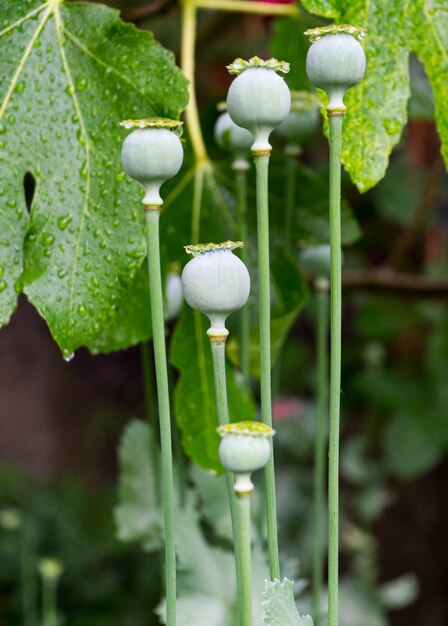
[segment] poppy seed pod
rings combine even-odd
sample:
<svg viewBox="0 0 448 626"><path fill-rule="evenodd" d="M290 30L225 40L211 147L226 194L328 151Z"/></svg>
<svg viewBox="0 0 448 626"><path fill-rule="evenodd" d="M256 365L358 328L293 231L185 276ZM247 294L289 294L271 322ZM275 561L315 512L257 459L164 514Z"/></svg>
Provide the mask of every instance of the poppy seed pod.
<svg viewBox="0 0 448 626"><path fill-rule="evenodd" d="M207 333L210 338L216 337L221 339L229 334L225 326L226 317L239 309L247 302L250 291L250 278L248 270L242 261L233 254L232 250L243 246L242 242L232 242L228 241L220 244L202 244L186 246L186 251L194 257L184 268L182 275L182 284L185 299L191 307L200 311L209 318L211 326Z"/></svg>
<svg viewBox="0 0 448 626"><path fill-rule="evenodd" d="M312 137L319 123L320 116L319 107L319 101L316 95L312 93L304 91L291 92L291 108L290 112L284 121L277 127L276 132L286 142L285 152L293 156L300 154L303 144Z"/></svg>
<svg viewBox="0 0 448 626"><path fill-rule="evenodd" d="M234 159L231 167L235 170L245 170L249 169L249 165L247 158L254 140L252 133L247 130L236 125L232 120L229 114L226 112L220 115L216 122L214 130L214 134L216 142L220 147L233 155Z"/></svg>
<svg viewBox="0 0 448 626"><path fill-rule="evenodd" d="M262 423L254 421L245 421L220 426L217 430L221 437L219 452L220 459L224 467L238 476L235 485L235 491L239 496L248 495L253 491L253 485L250 479L251 473L264 467L268 461L271 453L271 447L270 438L276 433L273 429Z"/></svg>
<svg viewBox="0 0 448 626"><path fill-rule="evenodd" d="M312 246L301 251L300 256L300 264L303 270L316 278L324 277L328 277L330 273L330 244L319 244L321 245Z"/></svg>
<svg viewBox="0 0 448 626"><path fill-rule="evenodd" d="M165 304L165 320L167 321L175 319L180 313L183 303L183 293L181 277L177 271L172 271L167 274L166 281Z"/></svg>
<svg viewBox="0 0 448 626"><path fill-rule="evenodd" d="M161 118L152 118L145 120L129 120L121 123L123 127L135 129L126 138L123 143L121 158L125 172L132 178L141 183L145 190L145 195L142 201L145 206L160 206L163 202L160 196L160 188L162 184L177 174L181 167L183 160L183 150L179 135L182 122L178 122Z"/></svg>
<svg viewBox="0 0 448 626"><path fill-rule="evenodd" d="M252 153L270 152L271 146L268 141L271 133L287 116L290 110L291 99L289 89L283 78L279 76L277 72L289 72L289 64L272 59L265 61L253 56L248 62L238 58L228 68L230 73L237 75L229 89L227 99L227 104L229 115L235 124L250 131L253 135Z"/></svg>
<svg viewBox="0 0 448 626"><path fill-rule="evenodd" d="M329 99L327 111L345 111L343 100L346 90L355 85L363 78L366 66L366 60L363 48L359 41L365 38L366 34L364 29L348 25L331 25L326 27L308 30L305 34L309 35L313 43L309 49L306 60L306 69L308 77L313 85L327 92Z"/></svg>

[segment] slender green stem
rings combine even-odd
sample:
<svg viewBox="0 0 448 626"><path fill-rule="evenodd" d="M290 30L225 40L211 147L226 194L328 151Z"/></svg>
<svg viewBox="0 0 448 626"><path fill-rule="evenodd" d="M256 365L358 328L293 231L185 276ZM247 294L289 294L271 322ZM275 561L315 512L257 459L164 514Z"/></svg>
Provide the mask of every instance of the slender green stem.
<svg viewBox="0 0 448 626"><path fill-rule="evenodd" d="M328 498L329 520L328 573L328 626L338 626L338 620L339 514L339 448L341 373L341 315L342 301L341 278L341 234L340 213L341 179L342 116L333 115L329 117L330 135L330 182L329 198L330 216L331 280L331 337L330 382L329 437L329 491Z"/></svg>
<svg viewBox="0 0 448 626"><path fill-rule="evenodd" d="M21 588L21 600L24 626L35 626L36 622L36 566L33 545L28 524L24 521L20 529L19 542L20 540L20 566Z"/></svg>
<svg viewBox="0 0 448 626"><path fill-rule="evenodd" d="M298 170L298 165L296 157L291 155L287 155L286 160L286 204L285 211L284 234L284 242L286 251L291 255L294 251L294 237L296 209L297 208L296 201L297 178Z"/></svg>
<svg viewBox="0 0 448 626"><path fill-rule="evenodd" d="M326 288L319 288L316 295L317 299L317 415L314 455L314 525L312 592L314 625L319 626L322 618L323 564L324 558L325 510L325 459L327 432L328 398L327 388L328 384L327 342L328 326L328 293Z"/></svg>
<svg viewBox="0 0 448 626"><path fill-rule="evenodd" d="M225 342L214 342L211 343L213 363L216 405L219 425L229 424L229 419L225 364ZM243 584L241 568L241 560L240 545L238 539L239 531L238 508L236 495L234 489L234 479L233 475L230 471L226 470L225 474L232 526L232 532L234 539L234 546L237 580L238 614L242 616L242 592Z"/></svg>
<svg viewBox="0 0 448 626"><path fill-rule="evenodd" d="M264 423L272 428L271 383L270 320L270 275L269 252L269 221L268 198L268 178L269 156L255 156L254 160L256 168L257 221L258 241L259 304L260 346L260 377L261 399L261 416ZM264 469L267 518L269 564L271 579L280 578L279 566L275 483L273 445L271 440L271 457Z"/></svg>
<svg viewBox="0 0 448 626"><path fill-rule="evenodd" d="M151 312L159 413L161 444L162 478L162 492L164 519L165 558L165 575L166 581L167 615L166 622L168 626L176 626L176 567L174 521L173 465L172 456L170 405L165 337L164 311L160 261L159 222L160 210L147 210L146 213L149 283L151 299Z"/></svg>
<svg viewBox="0 0 448 626"><path fill-rule="evenodd" d="M144 392L145 398L147 420L151 432L149 453L151 457L151 461L155 477L160 475L160 469L158 465L158 447L156 444L158 434L157 423L157 415L156 396L154 382L153 364L149 354L150 342L140 343L140 351L142 368ZM156 494L157 502L160 502L160 487L158 481L156 481Z"/></svg>
<svg viewBox="0 0 448 626"><path fill-rule="evenodd" d="M44 579L42 582L42 622L43 626L58 626L57 599L57 583L54 581L49 581Z"/></svg>
<svg viewBox="0 0 448 626"><path fill-rule="evenodd" d="M240 626L252 626L252 593L251 570L251 528L250 505L250 496L246 494L237 498L239 515L239 521L240 525L238 537L239 549L241 556L241 578L242 611L240 615Z"/></svg>
<svg viewBox="0 0 448 626"><path fill-rule="evenodd" d="M247 245L247 170L235 170L235 177L237 217L238 239ZM240 363L245 382L249 385L250 381L250 307L248 302L240 311ZM241 259L246 266L248 265L248 251L246 246L241 249Z"/></svg>
<svg viewBox="0 0 448 626"><path fill-rule="evenodd" d="M188 474L187 471L186 460L182 446L180 436L179 429L176 423L173 413L171 416L171 425L174 460L176 471L176 481L177 493L179 497L179 504L183 509L186 503L188 486L187 481ZM172 372L172 368L168 364L168 379L170 398L170 402L173 402L174 384Z"/></svg>

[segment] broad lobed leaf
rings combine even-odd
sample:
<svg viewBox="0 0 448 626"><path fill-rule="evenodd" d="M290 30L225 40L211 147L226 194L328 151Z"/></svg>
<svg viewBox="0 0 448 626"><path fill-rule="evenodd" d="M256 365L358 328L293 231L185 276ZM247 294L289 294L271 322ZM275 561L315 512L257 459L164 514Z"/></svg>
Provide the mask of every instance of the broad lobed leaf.
<svg viewBox="0 0 448 626"><path fill-rule="evenodd" d="M446 3L442 0L417 0L411 3L405 0L371 2L367 0L304 0L303 6L313 13L333 19L338 22L359 25L367 29L368 35L363 45L366 53L367 65L365 76L361 83L348 91L344 99L347 106L347 113L344 122L343 163L361 192L373 187L386 173L390 153L399 140L407 119L407 105L410 93L409 80L409 52L416 52L423 62L435 95L437 124L442 141L442 152L448 164L448 87L446 81L448 66L448 29L446 17Z"/></svg>
<svg viewBox="0 0 448 626"><path fill-rule="evenodd" d="M157 115L177 118L187 101L186 81L174 64L173 56L154 41L152 35L120 21L116 11L97 4L6 0L0 10L0 85L0 230L3 234L0 243L0 324L6 324L16 304L16 289L22 289L47 321L53 335L66 356L99 333L113 318L117 305L126 292L145 254L143 220L137 185L125 177L120 165L120 148L124 135L117 124L123 118ZM25 172L33 174L36 184L29 223L23 190ZM22 249L26 232L24 255Z"/></svg>

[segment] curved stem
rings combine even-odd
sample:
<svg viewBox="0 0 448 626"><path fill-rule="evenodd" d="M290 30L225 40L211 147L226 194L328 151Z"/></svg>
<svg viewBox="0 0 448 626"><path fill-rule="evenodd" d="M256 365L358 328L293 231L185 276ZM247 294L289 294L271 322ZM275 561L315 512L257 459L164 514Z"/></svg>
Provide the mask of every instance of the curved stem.
<svg viewBox="0 0 448 626"><path fill-rule="evenodd" d="M238 239L244 242L246 246L241 249L241 259L246 266L248 265L247 234L247 172L244 170L235 170L235 177L237 219ZM240 311L240 362L241 368L246 384L250 385L250 306L248 301Z"/></svg>
<svg viewBox="0 0 448 626"><path fill-rule="evenodd" d="M166 620L167 626L176 626L176 565L175 550L173 470L171 432L170 406L165 337L165 330L160 259L159 224L160 210L147 210L146 214L149 282L151 301L151 312L159 413L161 444L162 486L162 493L164 521L165 557L165 568L167 609Z"/></svg>
<svg viewBox="0 0 448 626"><path fill-rule="evenodd" d="M239 548L241 555L241 566L242 610L240 617L240 626L252 626L252 593L251 570L251 529L250 506L250 496L246 494L237 498L240 525L238 538Z"/></svg>
<svg viewBox="0 0 448 626"><path fill-rule="evenodd" d="M325 518L325 459L327 430L328 398L327 387L328 383L327 360L328 297L327 289L318 289L317 295L317 417L314 456L314 525L313 560L312 591L314 625L319 626L322 618L322 603Z"/></svg>
<svg viewBox="0 0 448 626"><path fill-rule="evenodd" d="M342 302L341 279L341 229L340 216L341 170L342 116L333 115L329 117L330 137L330 176L329 185L331 269L331 337L330 382L329 435L329 490L328 497L329 519L328 574L328 626L338 626L338 618L339 514L339 441L340 419L341 367L341 312Z"/></svg>
<svg viewBox="0 0 448 626"><path fill-rule="evenodd" d="M186 122L194 154L197 161L202 161L208 159L207 153L202 133L196 98L195 83L195 51L196 29L196 7L193 0L183 0L182 5L181 59L181 68L184 74L189 81L189 103L185 111Z"/></svg>
<svg viewBox="0 0 448 626"><path fill-rule="evenodd" d="M268 178L269 156L255 156L254 160L256 168L257 225L258 239L259 306L260 344L260 379L261 401L261 416L264 423L272 428L271 383L270 318L270 276L269 253L269 221L268 198ZM269 564L271 581L280 577L279 572L278 539L277 530L275 479L273 445L271 440L271 457L264 469L267 519Z"/></svg>
<svg viewBox="0 0 448 626"><path fill-rule="evenodd" d="M226 380L225 361L225 341L221 342L211 342L214 376L216 405L219 425L229 424L229 418ZM238 539L240 530L239 525L237 501L236 495L234 489L234 481L233 474L226 469L225 473L232 527L232 532L234 540L234 547L237 581L238 615L242 616L243 606L243 595L242 597L243 583L241 565L241 557L240 544Z"/></svg>
<svg viewBox="0 0 448 626"><path fill-rule="evenodd" d="M283 3L275 4L265 4L267 3L251 0L193 0L194 5L198 8L245 13L262 15L291 16L298 16L298 8L296 4Z"/></svg>

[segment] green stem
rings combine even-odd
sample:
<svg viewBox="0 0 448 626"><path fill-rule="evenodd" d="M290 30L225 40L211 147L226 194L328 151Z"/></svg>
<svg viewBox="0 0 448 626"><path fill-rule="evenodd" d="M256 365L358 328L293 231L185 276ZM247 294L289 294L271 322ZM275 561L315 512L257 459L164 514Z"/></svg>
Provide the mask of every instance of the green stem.
<svg viewBox="0 0 448 626"><path fill-rule="evenodd" d="M330 185L329 196L330 218L331 276L331 337L330 382L329 435L329 488L328 498L329 520L328 573L328 626L338 626L338 572L339 528L339 440L341 377L341 315L342 301L341 278L341 234L340 213L341 177L342 116L333 115L329 117L330 139Z"/></svg>
<svg viewBox="0 0 448 626"><path fill-rule="evenodd" d="M220 342L212 341L211 345L214 375L216 405L219 425L224 425L229 423L229 416L227 394L225 363L225 342ZM238 540L239 532L239 525L237 500L234 488L234 479L233 474L226 469L225 473L227 490L231 516L232 532L234 539L234 547L236 568L237 584L238 608L238 614L242 616L242 595L243 583L241 567L241 559L240 544Z"/></svg>
<svg viewBox="0 0 448 626"><path fill-rule="evenodd" d="M152 361L149 353L150 345L150 341L140 343L140 351L142 368L144 392L146 404L146 411L147 419L150 430L150 448L149 453L151 457L151 462L153 466L154 476L156 477L160 475L160 469L158 465L158 451L156 443L157 439L157 416L156 395L154 385L154 375ZM156 495L157 503L160 502L160 489L158 481L156 479Z"/></svg>
<svg viewBox="0 0 448 626"><path fill-rule="evenodd" d="M187 465L183 449L181 443L179 429L175 421L174 414L171 417L171 425L173 445L174 459L177 479L176 481L177 491L179 498L179 503L182 508L184 508L186 503L188 486L187 481ZM170 396L170 401L173 401L174 388L174 384L172 372L172 368L168 365L168 380Z"/></svg>
<svg viewBox="0 0 448 626"><path fill-rule="evenodd" d="M317 300L317 418L314 457L314 524L312 592L314 625L319 626L322 618L323 563L324 557L325 507L325 459L327 430L328 398L327 387L328 383L327 344L328 314L328 293L326 288L318 288L316 296Z"/></svg>
<svg viewBox="0 0 448 626"><path fill-rule="evenodd" d="M24 626L35 626L36 622L35 605L36 605L35 564L34 552L28 526L25 520L22 524L20 531L20 565L21 587L21 598Z"/></svg>
<svg viewBox="0 0 448 626"><path fill-rule="evenodd" d="M238 537L239 549L241 556L241 601L242 601L240 617L240 626L252 626L252 593L251 570L251 528L250 505L250 495L246 494L237 498L239 517L239 524L240 524Z"/></svg>
<svg viewBox="0 0 448 626"><path fill-rule="evenodd" d="M247 245L247 170L235 170L235 177L236 197L237 217L238 239ZM240 311L240 362L241 368L246 384L250 385L250 307L248 302ZM241 259L246 266L248 265L248 251L246 246L241 249Z"/></svg>
<svg viewBox="0 0 448 626"><path fill-rule="evenodd" d="M167 626L176 626L176 567L174 521L174 501L170 406L166 351L163 297L160 260L159 224L160 210L147 210L146 214L149 282L151 301L151 312L159 414L161 444L162 478L162 493L164 520L165 558L166 600L166 620Z"/></svg>
<svg viewBox="0 0 448 626"><path fill-rule="evenodd" d="M48 581L44 579L42 585L42 618L43 626L58 626L57 603L57 584L53 581Z"/></svg>
<svg viewBox="0 0 448 626"><path fill-rule="evenodd" d="M257 221L258 243L259 302L260 348L260 379L261 401L261 416L264 423L272 428L271 383L270 320L270 275L269 252L269 221L268 198L268 178L269 156L255 156L254 160L256 168ZM273 445L271 440L271 456L264 470L267 519L269 564L271 580L280 578L279 567L276 507L275 479Z"/></svg>
<svg viewBox="0 0 448 626"><path fill-rule="evenodd" d="M285 250L291 255L294 251L294 233L295 229L296 203L296 194L297 182L298 166L297 159L293 156L287 154L286 161L286 204L285 211L284 234L284 238Z"/></svg>

